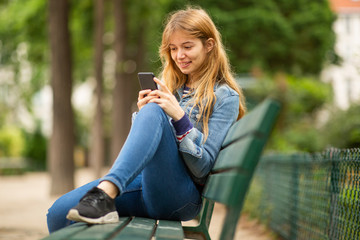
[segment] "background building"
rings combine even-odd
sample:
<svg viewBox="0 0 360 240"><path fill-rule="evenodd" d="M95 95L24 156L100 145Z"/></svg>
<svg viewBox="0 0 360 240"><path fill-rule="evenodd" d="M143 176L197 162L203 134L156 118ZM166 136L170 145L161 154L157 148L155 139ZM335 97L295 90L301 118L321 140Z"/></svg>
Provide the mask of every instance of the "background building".
<svg viewBox="0 0 360 240"><path fill-rule="evenodd" d="M350 105L352 103L360 102L360 0L330 0L331 8L337 13L337 19L333 26L337 38L335 48L335 50L342 59L341 65L339 66L332 65L324 70L322 76L323 81L332 83L334 91L334 104L343 109L347 109Z"/></svg>

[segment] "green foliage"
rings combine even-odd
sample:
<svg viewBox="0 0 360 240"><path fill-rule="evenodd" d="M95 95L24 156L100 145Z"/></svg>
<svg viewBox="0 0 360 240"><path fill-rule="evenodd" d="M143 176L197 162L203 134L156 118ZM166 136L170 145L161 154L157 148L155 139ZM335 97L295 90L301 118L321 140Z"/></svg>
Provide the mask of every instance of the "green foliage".
<svg viewBox="0 0 360 240"><path fill-rule="evenodd" d="M312 152L321 151L324 147L324 140L320 134L318 129L313 125L315 125L314 121L307 121L301 118L300 121L290 125L282 129L276 129L269 144L269 149L273 149L282 152L294 152L299 151Z"/></svg>
<svg viewBox="0 0 360 240"><path fill-rule="evenodd" d="M351 185L346 188L342 188L342 193L340 194L337 208L340 209L347 209L347 212L344 211L338 219L339 222L346 222L346 226L345 226L342 234L345 236L354 236L358 233L355 229L359 224L358 219L354 217L358 213L357 209L360 203L359 194L359 187L357 186L351 186Z"/></svg>
<svg viewBox="0 0 360 240"><path fill-rule="evenodd" d="M136 71L152 71L156 73L158 68L161 66L160 60L158 56L158 48L160 45L162 34L162 23L166 14L169 13L165 10L168 8L169 2L165 0L134 0L130 1L126 1L128 19L127 20L127 28L128 28L126 52L129 59L135 61L137 65Z"/></svg>
<svg viewBox="0 0 360 240"><path fill-rule="evenodd" d="M25 131L23 133L25 141L25 146L23 152L23 156L27 159L28 159L29 168L31 169L40 170L45 170L46 168L47 150L47 139L42 133L40 128L40 124L38 126L34 133L30 133Z"/></svg>
<svg viewBox="0 0 360 240"><path fill-rule="evenodd" d="M94 31L93 12L94 10L93 1L86 0L88 1L69 1L70 6L69 7L69 28L71 39L72 55L73 63L73 72L74 80L79 82L85 81L87 77L93 75L93 64L94 46L93 42L94 36L93 37Z"/></svg>
<svg viewBox="0 0 360 240"><path fill-rule="evenodd" d="M360 104L354 104L347 110L342 110L338 109L332 112L327 122L322 129L322 134L327 141L328 145L339 148L355 148L360 146Z"/></svg>
<svg viewBox="0 0 360 240"><path fill-rule="evenodd" d="M266 209L262 208L261 203L263 199L263 192L264 194L263 184L260 179L254 178L252 181L247 194L245 200L243 208L243 212L249 214L251 218L256 218L261 219L261 215L266 213L262 212L264 211L269 212L269 209ZM264 223L267 224L267 222Z"/></svg>
<svg viewBox="0 0 360 240"><path fill-rule="evenodd" d="M22 130L17 126L8 126L1 127L0 132L0 157L11 158L17 158L22 157L28 160L29 168L39 170L45 170L46 168L47 140L45 136L41 133L40 124L34 133L30 133L24 130Z"/></svg>
<svg viewBox="0 0 360 240"><path fill-rule="evenodd" d="M75 127L76 137L75 135L77 145L83 147L83 148L87 148L88 138L90 134L91 129L90 128L90 124L88 124L92 121L89 118L89 116L85 116L81 111L74 111L75 117Z"/></svg>
<svg viewBox="0 0 360 240"><path fill-rule="evenodd" d="M325 104L331 100L331 86L316 79L307 77L297 78L293 76L279 74L272 80L266 77L258 79L256 86L245 90L245 95L254 102L259 102L265 98L270 97L278 99L283 104L283 110L280 117L279 123L270 140L268 148L284 152L301 151L306 151L313 152L322 150L324 146L324 140L319 132L319 128L316 127L316 119L317 113Z"/></svg>
<svg viewBox="0 0 360 240"><path fill-rule="evenodd" d="M34 0L24 1L15 0L11 1L0 1L0 65L2 69L6 69L13 72L12 77L7 78L7 86L3 88L10 96L18 96L15 104L3 103L0 102L2 113L6 114L11 112L18 105L24 106L31 111L31 99L33 94L44 86L46 81L45 77L46 71L45 65L48 60L47 42L46 13L46 1L42 0ZM3 123L5 120L1 118L0 123Z"/></svg>
<svg viewBox="0 0 360 240"><path fill-rule="evenodd" d="M27 1L13 0L11 1L5 1L0 4L0 17L1 53L0 63L5 64L18 65L19 60L16 55L19 44L26 43L28 47L27 52L27 57L33 68L35 73L32 79L33 83L35 83L37 87L34 91L44 86L47 82L45 74L48 67L49 61L48 27L47 20L47 1L43 0L29 0ZM69 22L69 29L72 39L73 59L75 78L79 80L84 79L92 72L93 30L93 1L69 1L70 5Z"/></svg>
<svg viewBox="0 0 360 240"><path fill-rule="evenodd" d="M14 51L16 51L18 44L24 42L31 43L29 50L29 58L31 62L38 63L44 62L47 58L47 52L45 50L47 46L46 37L47 37L46 18L47 17L46 10L46 1L42 0L31 0L27 1L15 0L10 1L5 1L0 4L0 32L2 45L1 56L2 54L1 63L10 63L16 61L14 57Z"/></svg>
<svg viewBox="0 0 360 240"><path fill-rule="evenodd" d="M235 68L236 72L249 72L255 67L259 67L265 71L274 73L280 71L294 74L311 73L316 74L320 72L325 62L332 60L326 58L329 56L335 56L333 48L335 40L335 35L332 29L332 25L335 19L335 15L331 10L327 1L297 0L288 1L284 0L277 0L259 1L253 0L229 1L199 1L191 1L192 4L198 4L208 10L215 20L224 38L225 44L228 48L231 61Z"/></svg>
<svg viewBox="0 0 360 240"><path fill-rule="evenodd" d="M3 126L0 130L0 157L18 157L22 156L22 152L24 148L25 143L24 142L22 132L15 126Z"/></svg>
<svg viewBox="0 0 360 240"><path fill-rule="evenodd" d="M332 99L330 97L332 93L331 90L330 85L310 78L299 78L289 77L288 80L288 90L286 96L287 100L287 104L288 110L291 115L289 115L289 121L293 122L300 118L305 114L311 117L316 111L321 109L325 103Z"/></svg>

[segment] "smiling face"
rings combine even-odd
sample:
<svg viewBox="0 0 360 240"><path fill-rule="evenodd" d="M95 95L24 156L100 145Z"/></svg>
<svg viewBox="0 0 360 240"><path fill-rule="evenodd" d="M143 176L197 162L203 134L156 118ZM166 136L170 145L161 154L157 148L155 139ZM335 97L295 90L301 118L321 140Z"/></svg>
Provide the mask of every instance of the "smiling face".
<svg viewBox="0 0 360 240"><path fill-rule="evenodd" d="M182 73L188 75L188 80L191 82L193 79L192 78L199 70L206 59L207 53L210 49L206 48L201 40L192 36L181 30L177 30L171 35L169 47L172 60L173 60Z"/></svg>

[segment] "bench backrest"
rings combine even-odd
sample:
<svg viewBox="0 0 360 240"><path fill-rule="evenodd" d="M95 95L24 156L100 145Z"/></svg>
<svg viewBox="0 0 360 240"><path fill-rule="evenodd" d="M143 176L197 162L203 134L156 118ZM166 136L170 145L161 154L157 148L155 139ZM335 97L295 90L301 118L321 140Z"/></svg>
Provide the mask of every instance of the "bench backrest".
<svg viewBox="0 0 360 240"><path fill-rule="evenodd" d="M251 179L261 154L276 120L280 110L280 106L276 101L268 99L260 104L231 127L223 143L222 147L215 164L206 184L203 194L205 201L203 210L200 216L200 221L204 221L207 228L209 226L213 208L213 203L218 202L223 204L227 207L227 211L221 234L220 239L233 239L236 226L247 190L250 184ZM209 238L208 233L204 237Z"/></svg>

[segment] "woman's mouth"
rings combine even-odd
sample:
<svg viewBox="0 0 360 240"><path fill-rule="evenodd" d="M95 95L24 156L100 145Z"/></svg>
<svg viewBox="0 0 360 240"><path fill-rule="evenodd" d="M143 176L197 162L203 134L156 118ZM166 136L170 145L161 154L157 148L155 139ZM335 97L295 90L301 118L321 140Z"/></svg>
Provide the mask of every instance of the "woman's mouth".
<svg viewBox="0 0 360 240"><path fill-rule="evenodd" d="M180 67L181 68L186 68L190 65L191 61L187 62L181 62L178 64Z"/></svg>

